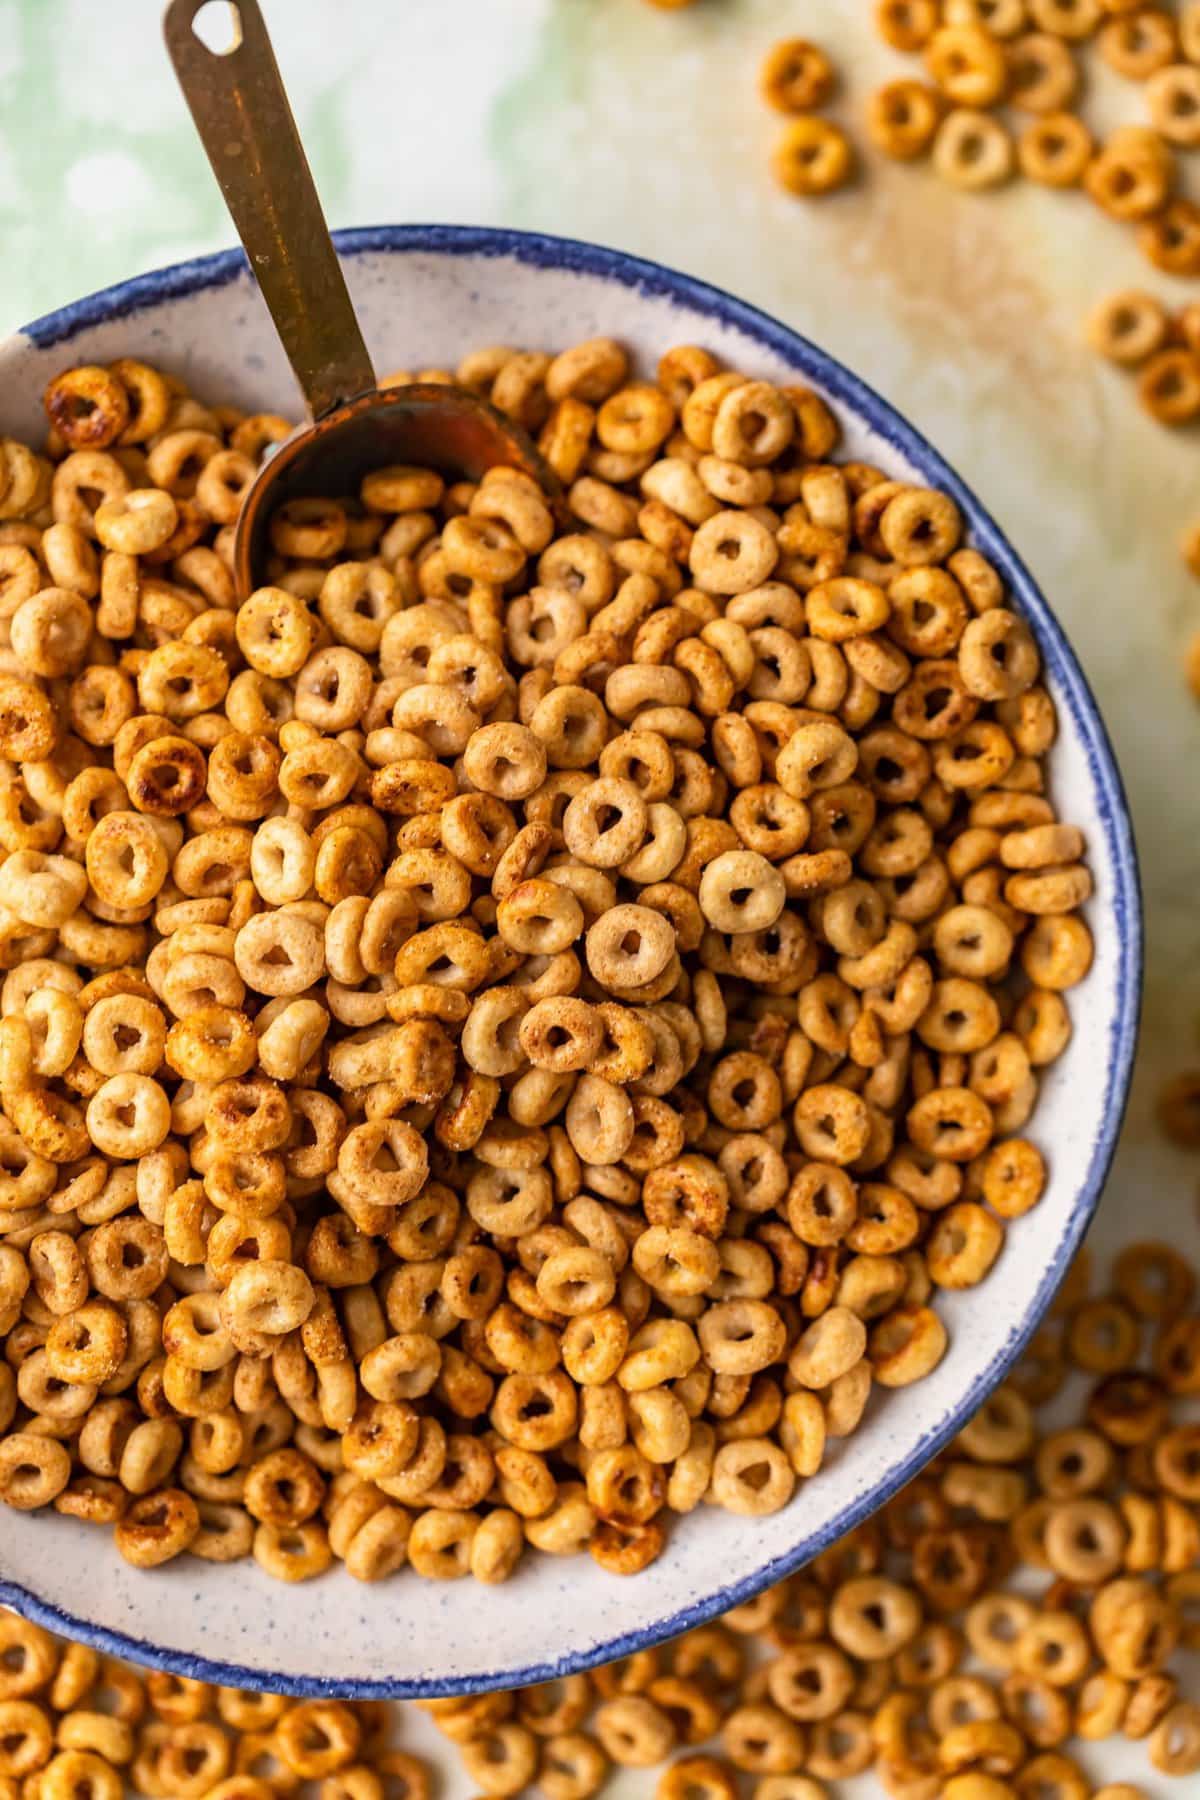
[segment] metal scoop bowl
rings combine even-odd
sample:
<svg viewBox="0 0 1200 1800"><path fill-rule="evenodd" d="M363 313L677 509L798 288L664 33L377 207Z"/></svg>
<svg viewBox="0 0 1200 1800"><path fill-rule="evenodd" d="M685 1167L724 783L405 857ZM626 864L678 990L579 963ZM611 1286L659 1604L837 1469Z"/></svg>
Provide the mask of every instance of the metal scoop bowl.
<svg viewBox="0 0 1200 1800"><path fill-rule="evenodd" d="M193 26L207 0L171 0L163 17L166 44L190 111L285 352L303 393L310 418L271 453L245 496L235 531L234 574L241 599L264 581L271 517L279 506L297 497L355 495L365 473L391 464L416 464L475 480L497 463L521 468L554 497L560 486L526 432L476 393L456 385L433 382L379 387L332 242L257 0L227 0L235 40L226 51L211 50Z"/></svg>

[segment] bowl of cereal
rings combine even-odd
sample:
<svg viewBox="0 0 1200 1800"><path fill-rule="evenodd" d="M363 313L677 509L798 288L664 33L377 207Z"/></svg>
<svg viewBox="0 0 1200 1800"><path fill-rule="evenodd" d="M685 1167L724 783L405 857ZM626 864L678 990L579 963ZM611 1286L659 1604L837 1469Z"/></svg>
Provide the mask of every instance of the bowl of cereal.
<svg viewBox="0 0 1200 1800"><path fill-rule="evenodd" d="M1129 815L1102 721L1059 623L997 524L918 433L851 373L784 325L698 280L569 239L452 226L345 232L337 244L377 367L428 381L449 370L535 437L549 471L372 470L356 494L293 498L273 520L270 583L237 605L228 560L239 496L296 405L284 359L241 255L229 252L138 278L41 319L4 346L0 878L6 973L0 991L0 1502L0 1600L69 1635L187 1676L304 1694L452 1695L526 1684L621 1656L718 1615L804 1563L894 1495L978 1408L1030 1339L1089 1223L1117 1137L1137 1030L1141 913Z"/></svg>

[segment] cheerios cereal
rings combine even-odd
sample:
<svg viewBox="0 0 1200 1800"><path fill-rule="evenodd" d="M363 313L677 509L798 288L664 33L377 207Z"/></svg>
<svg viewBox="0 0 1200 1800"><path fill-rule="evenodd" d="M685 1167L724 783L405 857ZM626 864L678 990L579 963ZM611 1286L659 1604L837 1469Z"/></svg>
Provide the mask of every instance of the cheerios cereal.
<svg viewBox="0 0 1200 1800"><path fill-rule="evenodd" d="M881 1392L922 1379L946 1350L935 1293L981 1282L1047 1181L1043 1155L1024 1135L1044 1068L1070 1036L1062 994L1089 970L1087 845L1046 793L1056 719L1032 636L948 496L837 457L838 419L809 388L755 379L686 344L641 374L614 340L549 352L472 351L455 372L536 435L558 492L509 467L469 483L411 466L372 470L356 495L292 499L273 515L264 586L239 597L229 567L239 500L284 421L208 404L144 363L68 370L48 386L46 447L5 446L0 838L0 1138L1 1499L104 1523L131 1564L249 1556L287 1582L342 1564L354 1578L508 1579L528 1546L634 1574L663 1552L671 1519L708 1500L746 1517L777 1511ZM654 1722L626 1710L608 1722L612 1743L658 1746ZM525 1778L526 1752L505 1739L505 1779Z"/></svg>

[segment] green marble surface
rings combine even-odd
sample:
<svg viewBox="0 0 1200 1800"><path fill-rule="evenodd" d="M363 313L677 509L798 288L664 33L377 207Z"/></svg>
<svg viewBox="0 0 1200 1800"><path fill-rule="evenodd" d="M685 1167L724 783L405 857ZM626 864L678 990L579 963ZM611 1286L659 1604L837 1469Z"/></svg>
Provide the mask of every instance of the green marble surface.
<svg viewBox="0 0 1200 1800"><path fill-rule="evenodd" d="M563 231L640 251L713 279L774 311L850 363L921 425L985 499L1029 560L1069 630L1102 702L1128 782L1143 859L1151 946L1141 1069L1118 1167L1101 1220L1102 1239L1127 1234L1131 1215L1197 1249L1194 1172L1156 1144L1151 1101L1162 1074L1197 1057L1200 926L1200 710L1183 689L1178 653L1200 621L1200 593L1176 555L1178 531L1200 515L1200 459L1194 434L1165 432L1140 413L1125 378L1093 359L1082 343L1081 318L1098 295L1135 282L1182 301L1194 291L1146 268L1127 234L1080 198L1023 186L979 198L947 191L927 170L870 163L853 188L821 204L795 202L772 187L766 161L778 124L755 95L757 63L775 37L800 30L828 45L845 74L835 112L853 123L872 84L912 66L872 38L867 0L703 0L685 13L661 13L637 0L263 0L330 220L339 225L412 220L488 222ZM230 242L233 235L161 48L156 0L0 0L0 318L8 326L128 274ZM1138 116L1138 92L1109 78L1093 82L1088 104L1096 120Z"/></svg>

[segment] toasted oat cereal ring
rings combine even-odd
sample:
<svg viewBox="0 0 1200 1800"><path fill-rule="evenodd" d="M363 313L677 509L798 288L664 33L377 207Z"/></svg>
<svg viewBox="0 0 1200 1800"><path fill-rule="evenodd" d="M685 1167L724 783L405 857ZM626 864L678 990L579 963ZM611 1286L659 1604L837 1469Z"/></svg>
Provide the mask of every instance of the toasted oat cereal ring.
<svg viewBox="0 0 1200 1800"><path fill-rule="evenodd" d="M88 877L95 892L110 905L123 908L136 908L153 899L165 881L169 865L167 852L162 839L150 820L134 812L114 811L102 818L88 837L85 854Z"/></svg>
<svg viewBox="0 0 1200 1800"><path fill-rule="evenodd" d="M577 897L562 885L546 879L536 878L519 883L500 901L496 916L497 929L504 942L521 955L555 955L579 940L584 924L583 909Z"/></svg>
<svg viewBox="0 0 1200 1800"><path fill-rule="evenodd" d="M925 61L931 77L953 105L972 108L992 106L1003 97L1008 81L1008 65L1002 46L986 31L974 26L943 26L933 32L925 48Z"/></svg>
<svg viewBox="0 0 1200 1800"><path fill-rule="evenodd" d="M1161 68L1146 84L1146 98L1150 103L1150 120L1168 141L1185 149L1195 149L1200 142L1200 71L1191 63L1178 63L1170 68Z"/></svg>
<svg viewBox="0 0 1200 1800"><path fill-rule="evenodd" d="M464 767L470 779L479 790L505 801L527 798L544 781L546 773L546 751L540 739L524 725L513 723L499 723L482 727L473 733L464 751Z"/></svg>
<svg viewBox="0 0 1200 1800"><path fill-rule="evenodd" d="M598 410L595 423L596 435L605 449L621 455L642 456L655 450L670 433L674 420L670 403L656 385L646 382L632 382L625 385L604 400Z"/></svg>
<svg viewBox="0 0 1200 1800"><path fill-rule="evenodd" d="M853 173L855 162L852 144L842 128L831 121L810 114L794 118L777 142L772 158L772 168L777 180L788 192L801 197L813 197L829 193L845 185ZM733 589L720 588L715 591L745 591L741 587Z"/></svg>
<svg viewBox="0 0 1200 1800"><path fill-rule="evenodd" d="M1179 53L1177 26L1173 16L1155 6L1140 6L1109 20L1101 27L1097 41L1100 54L1115 72L1131 80L1145 82L1158 71L1175 62Z"/></svg>
<svg viewBox="0 0 1200 1800"><path fill-rule="evenodd" d="M787 738L777 758L775 774L780 785L792 799L807 800L818 790L840 787L852 778L860 756L857 744L843 728L831 721L800 724Z"/></svg>
<svg viewBox="0 0 1200 1800"><path fill-rule="evenodd" d="M1047 186L1062 188L1077 186L1082 182L1093 155L1094 141L1086 124L1070 112L1054 112L1033 120L1021 132L1017 140L1016 151L1018 166L1024 175Z"/></svg>
<svg viewBox="0 0 1200 1800"><path fill-rule="evenodd" d="M1139 400L1151 416L1166 424L1177 425L1188 423L1200 413L1200 361L1190 349L1169 348L1155 353L1145 365L1138 383Z"/></svg>
<svg viewBox="0 0 1200 1800"><path fill-rule="evenodd" d="M935 981L927 1007L915 1028L922 1041L939 1052L969 1054L991 1043L1000 1029L1000 1014L994 998L982 984L959 976L952 976Z"/></svg>
<svg viewBox="0 0 1200 1800"><path fill-rule="evenodd" d="M199 1530L199 1515L193 1498L179 1488L163 1488L134 1500L115 1527L114 1538L118 1550L126 1560L141 1568L157 1567L185 1551Z"/></svg>
<svg viewBox="0 0 1200 1800"><path fill-rule="evenodd" d="M1003 1229L994 1218L973 1202L962 1201L938 1215L926 1249L926 1260L931 1278L937 1286L958 1288L976 1285L989 1270L1004 1243Z"/></svg>
<svg viewBox="0 0 1200 1800"><path fill-rule="evenodd" d="M912 79L899 79L887 83L876 91L869 100L865 120L868 135L876 149L897 160L910 161L924 155L931 146L943 113L943 102L939 91Z"/></svg>
<svg viewBox="0 0 1200 1800"><path fill-rule="evenodd" d="M939 126L933 142L932 163L936 173L953 186L972 191L980 191L1001 185L1011 177L1014 167L1013 142L1004 125L990 115L959 106L947 114Z"/></svg>
<svg viewBox="0 0 1200 1800"><path fill-rule="evenodd" d="M662 1508L666 1484L661 1469L647 1459L630 1443L598 1452L587 1468L587 1495L600 1518L623 1525L647 1524Z"/></svg>
<svg viewBox="0 0 1200 1800"><path fill-rule="evenodd" d="M892 722L901 731L924 742L948 738L962 730L975 719L980 700L967 688L957 660L932 659L918 663L911 678L895 697L892 710Z"/></svg>
<svg viewBox="0 0 1200 1800"><path fill-rule="evenodd" d="M749 850L724 852L706 866L700 882L699 901L705 916L718 930L728 932L751 932L767 929L775 923L784 908L786 893L783 877L763 856Z"/></svg>
<svg viewBox="0 0 1200 1800"><path fill-rule="evenodd" d="M1200 1431L1195 1424L1177 1426L1158 1439L1153 1448L1153 1468L1157 1481L1164 1490L1176 1498L1192 1504L1200 1497Z"/></svg>
<svg viewBox="0 0 1200 1800"><path fill-rule="evenodd" d="M843 1583L835 1592L830 1606L828 1630L835 1643L849 1654L869 1663L897 1653L913 1640L921 1624L920 1602L915 1594L896 1583L877 1576L864 1576Z"/></svg>
<svg viewBox="0 0 1200 1800"><path fill-rule="evenodd" d="M161 644L151 651L138 672L138 695L145 712L160 714L175 722L187 721L219 704L229 686L229 670L224 658L217 650L198 644L176 641Z"/></svg>
<svg viewBox="0 0 1200 1800"><path fill-rule="evenodd" d="M536 1002L520 1021L519 1032L521 1048L534 1066L560 1073L590 1067L599 1052L602 1041L602 1024L594 1008L582 999L561 995Z"/></svg>
<svg viewBox="0 0 1200 1800"><path fill-rule="evenodd" d="M1186 1310L1195 1288L1195 1280L1185 1261L1168 1245L1157 1243L1135 1243L1123 1250L1115 1260L1113 1274L1115 1290L1140 1318L1167 1322Z"/></svg>
<svg viewBox="0 0 1200 1800"><path fill-rule="evenodd" d="M1016 1639L1014 1650L1017 1670L1028 1676L1036 1676L1054 1687L1069 1687L1083 1675L1092 1657L1086 1631L1073 1614L1046 1609L1037 1613Z"/></svg>
<svg viewBox="0 0 1200 1800"><path fill-rule="evenodd" d="M828 642L842 644L880 630L887 622L891 609L887 594L874 583L850 576L840 576L816 584L809 590L806 601L807 624L812 634Z"/></svg>
<svg viewBox="0 0 1200 1800"><path fill-rule="evenodd" d="M150 1153L164 1141L170 1129L170 1104L162 1087L148 1075L124 1073L109 1077L97 1090L87 1106L87 1129L93 1144L105 1154L117 1158L132 1160Z"/></svg>
<svg viewBox="0 0 1200 1800"><path fill-rule="evenodd" d="M161 817L176 817L197 807L206 794L207 766L203 751L188 739L164 732L140 747L131 758L124 776L129 799L138 812Z"/></svg>
<svg viewBox="0 0 1200 1800"><path fill-rule="evenodd" d="M348 1704L330 1700L313 1700L289 1706L275 1725L273 1736L279 1754L289 1769L302 1780L322 1779L354 1761L362 1740L362 1723Z"/></svg>
<svg viewBox="0 0 1200 1800"><path fill-rule="evenodd" d="M1089 343L1098 353L1123 365L1138 365L1162 348L1168 335L1169 321L1166 310L1156 297L1134 290L1123 290L1103 300L1089 317L1087 330Z"/></svg>
<svg viewBox="0 0 1200 1800"><path fill-rule="evenodd" d="M866 1349L867 1332L859 1318L844 1307L835 1306L804 1329L792 1350L788 1360L789 1375L804 1388L825 1389L860 1362Z"/></svg>
<svg viewBox="0 0 1200 1800"><path fill-rule="evenodd" d="M982 1182L983 1197L992 1210L1005 1219L1019 1217L1036 1205L1044 1192L1046 1176L1044 1160L1035 1146L1024 1139L1012 1138L994 1146L989 1152L983 1169Z"/></svg>
<svg viewBox="0 0 1200 1800"><path fill-rule="evenodd" d="M895 49L912 52L924 47L939 23L939 8L936 0L876 0L874 11L875 26L881 37Z"/></svg>
<svg viewBox="0 0 1200 1800"><path fill-rule="evenodd" d="M80 365L53 378L44 390L43 403L50 423L71 450L102 450L118 441L130 423L129 395L123 383L115 373L96 365Z"/></svg>
<svg viewBox="0 0 1200 1800"><path fill-rule="evenodd" d="M58 729L52 704L46 694L37 686L10 673L0 674L0 749L6 758L15 762L42 761L49 757L56 741Z"/></svg>
<svg viewBox="0 0 1200 1800"><path fill-rule="evenodd" d="M106 500L96 509L94 525L96 535L105 548L132 556L145 556L163 548L175 533L179 519L178 505L169 493L157 488L143 488Z"/></svg>
<svg viewBox="0 0 1200 1800"><path fill-rule="evenodd" d="M866 1147L870 1130L870 1119L866 1102L851 1090L831 1084L821 1084L808 1089L797 1102L794 1117L795 1128L806 1154L815 1160L843 1166L853 1163Z"/></svg>
<svg viewBox="0 0 1200 1800"><path fill-rule="evenodd" d="M171 401L169 386L164 376L150 365L132 358L121 358L109 365L109 373L117 379L124 390L131 414L120 440L123 445L143 443L161 431L167 423Z"/></svg>
<svg viewBox="0 0 1200 1800"><path fill-rule="evenodd" d="M1161 1668L1173 1652L1179 1636L1180 1623L1166 1596L1143 1578L1124 1578L1112 1580L1094 1593L1087 1620L1096 1646L1109 1669L1124 1681L1137 1681Z"/></svg>
<svg viewBox="0 0 1200 1800"><path fill-rule="evenodd" d="M10 1700L0 1703L0 1741L4 1746L0 1756L0 1776L15 1783L44 1768L53 1754L55 1738L50 1716L42 1705L28 1700Z"/></svg>
<svg viewBox="0 0 1200 1800"><path fill-rule="evenodd" d="M71 1458L65 1446L54 1438L19 1431L0 1438L0 1499L17 1510L33 1510L50 1504L66 1487L71 1475Z"/></svg>
<svg viewBox="0 0 1200 1800"><path fill-rule="evenodd" d="M720 401L713 424L712 440L715 457L728 465L746 469L758 468L776 459L791 444L796 428L795 412L787 397L779 389L764 381L746 381L726 393Z"/></svg>
<svg viewBox="0 0 1200 1800"><path fill-rule="evenodd" d="M724 595L743 594L768 579L778 559L778 545L768 527L750 514L725 510L707 520L696 530L689 554L689 566L698 587L707 592Z"/></svg>
<svg viewBox="0 0 1200 1800"><path fill-rule="evenodd" d="M1043 1539L1048 1559L1054 1572L1066 1580L1086 1586L1098 1585L1114 1577L1122 1568L1127 1542L1126 1531L1115 1506L1090 1496L1056 1506L1048 1520Z"/></svg>
<svg viewBox="0 0 1200 1800"><path fill-rule="evenodd" d="M607 987L641 988L653 981L670 963L675 951L675 934L669 921L646 906L627 904L611 908L597 919L587 932L586 951L589 969L598 981Z"/></svg>
<svg viewBox="0 0 1200 1800"><path fill-rule="evenodd" d="M347 522L345 510L339 502L328 498L311 497L289 500L278 507L271 518L270 533L272 546L279 554L304 560L323 561L337 556L346 544Z"/></svg>
<svg viewBox="0 0 1200 1800"><path fill-rule="evenodd" d="M995 787L1006 777L1016 759L1016 748L1003 726L978 718L947 742L939 743L934 752L934 773L945 788L964 788Z"/></svg>
<svg viewBox="0 0 1200 1800"><path fill-rule="evenodd" d="M1156 215L1143 221L1139 226L1137 235L1139 247L1151 262L1165 272L1180 276L1190 276L1200 271L1200 209L1191 200L1180 197L1168 201Z"/></svg>
<svg viewBox="0 0 1200 1800"><path fill-rule="evenodd" d="M669 1714L642 1693L629 1692L606 1699L596 1710L592 1719L592 1726L605 1752L613 1762L625 1767L649 1768L662 1761L677 1744L676 1731Z"/></svg>
<svg viewBox="0 0 1200 1800"><path fill-rule="evenodd" d="M293 1582L311 1579L323 1573L330 1565L332 1558L325 1527L316 1520L310 1520L297 1527L278 1527L267 1524L259 1524L254 1531L252 1554L264 1571L276 1579Z"/></svg>
<svg viewBox="0 0 1200 1800"><path fill-rule="evenodd" d="M785 113L803 113L825 104L835 89L835 73L827 55L816 45L802 38L791 38L780 41L771 48L760 69L759 84L763 97L775 110Z"/></svg>
<svg viewBox="0 0 1200 1800"><path fill-rule="evenodd" d="M1067 865L1051 866L1010 876L1004 885L1004 895L1008 904L1019 910L1036 916L1071 912L1091 896L1092 880L1089 870L1081 862Z"/></svg>
<svg viewBox="0 0 1200 1800"><path fill-rule="evenodd" d="M272 996L289 996L302 993L324 973L325 957L322 933L313 921L298 914L278 911L256 915L246 921L237 934L234 947L234 960L242 980L254 991Z"/></svg>
<svg viewBox="0 0 1200 1800"><path fill-rule="evenodd" d="M609 1261L599 1250L580 1246L561 1250L548 1257L537 1277L538 1294L552 1310L567 1317L593 1314L610 1304L615 1290L615 1276Z"/></svg>
<svg viewBox="0 0 1200 1800"><path fill-rule="evenodd" d="M712 1470L711 1491L713 1500L727 1511L750 1517L766 1516L781 1509L790 1499L795 1487L795 1475L784 1451L771 1439L749 1437L724 1444L718 1449Z"/></svg>
<svg viewBox="0 0 1200 1800"><path fill-rule="evenodd" d="M364 506L374 511L402 513L434 508L441 501L445 488L444 478L436 471L427 468L396 464L376 469L365 476L360 488L360 497Z"/></svg>
<svg viewBox="0 0 1200 1800"><path fill-rule="evenodd" d="M295 676L306 662L312 650L316 632L316 621L300 597L278 587L263 587L254 591L239 607L236 617L236 636L239 649L251 667L264 675L279 679Z"/></svg>
<svg viewBox="0 0 1200 1800"><path fill-rule="evenodd" d="M545 375L546 393L552 401L559 401L569 397L594 405L603 401L621 385L627 375L629 364L628 355L621 345L611 338L597 337L575 344L551 360Z"/></svg>
<svg viewBox="0 0 1200 1800"><path fill-rule="evenodd" d="M961 538L962 522L957 506L949 497L931 490L906 489L889 501L879 520L879 534L886 549L893 559L905 566L925 565L944 561L956 548Z"/></svg>
<svg viewBox="0 0 1200 1800"><path fill-rule="evenodd" d="M706 1362L719 1375L740 1376L756 1373L782 1358L786 1343L786 1330L778 1312L766 1300L744 1298L711 1304L700 1318L698 1334Z"/></svg>
<svg viewBox="0 0 1200 1800"><path fill-rule="evenodd" d="M909 1135L918 1148L951 1162L967 1162L987 1148L994 1128L991 1110L979 1096L964 1088L947 1087L932 1090L915 1102L908 1114Z"/></svg>
<svg viewBox="0 0 1200 1800"><path fill-rule="evenodd" d="M1059 991L1075 985L1085 977L1091 966L1094 950L1091 934L1085 922L1076 915L1040 917L1023 941L1020 954L1023 969L1035 986Z"/></svg>
<svg viewBox="0 0 1200 1800"><path fill-rule="evenodd" d="M1012 105L1022 110L1038 113L1056 113L1068 109L1077 92L1079 75L1075 60L1066 43L1049 33L1030 32L1015 40L1009 49L1009 98Z"/></svg>
<svg viewBox="0 0 1200 1800"><path fill-rule="evenodd" d="M1173 173L1173 164L1166 144L1153 133L1142 133L1131 127L1111 137L1089 164L1083 183L1085 190L1112 217L1127 221L1146 220L1159 213L1168 199Z"/></svg>
<svg viewBox="0 0 1200 1800"><path fill-rule="evenodd" d="M1200 1334L1191 1319L1178 1319L1166 1328L1155 1348L1155 1368L1171 1393L1195 1393L1200 1383Z"/></svg>
<svg viewBox="0 0 1200 1800"><path fill-rule="evenodd" d="M647 805L641 792L633 782L614 777L603 776L593 780L570 800L563 815L562 829L567 848L573 856L593 867L607 869L615 868L629 860L644 842L648 822Z"/></svg>
<svg viewBox="0 0 1200 1800"><path fill-rule="evenodd" d="M947 1331L940 1317L929 1306L911 1305L897 1307L871 1328L868 1346L868 1357L874 1381L887 1388L906 1386L923 1379L937 1367L947 1347Z"/></svg>
<svg viewBox="0 0 1200 1800"><path fill-rule="evenodd" d="M91 628L89 609L84 596L65 587L45 586L18 605L9 622L10 643L22 667L39 676L53 678L75 673L83 661Z"/></svg>

